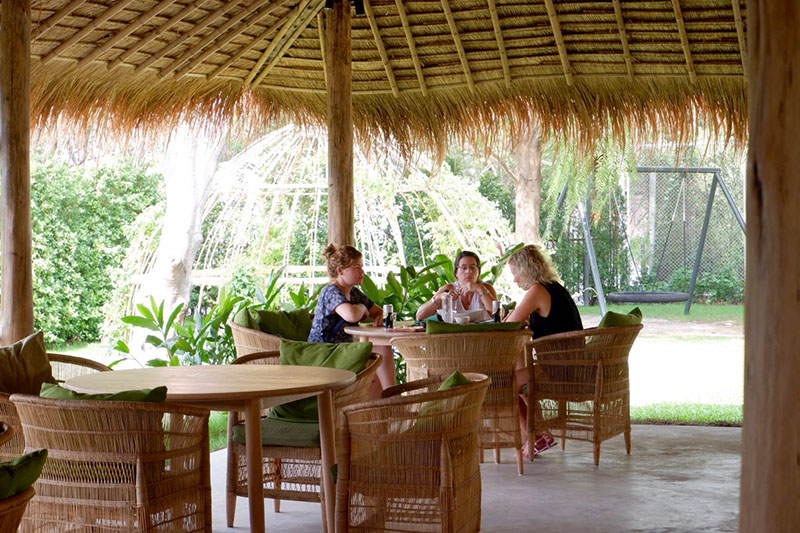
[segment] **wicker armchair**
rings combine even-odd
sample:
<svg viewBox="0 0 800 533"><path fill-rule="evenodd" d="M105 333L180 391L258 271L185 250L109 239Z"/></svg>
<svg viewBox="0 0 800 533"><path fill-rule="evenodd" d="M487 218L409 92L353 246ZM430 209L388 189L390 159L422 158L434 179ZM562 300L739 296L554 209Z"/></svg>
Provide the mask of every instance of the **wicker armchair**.
<svg viewBox="0 0 800 533"><path fill-rule="evenodd" d="M384 391L381 400L346 407L340 414L340 443L337 449L338 470L337 491L337 532L357 531L479 531L481 518L481 481L479 459L479 433L481 408L490 380L485 374L465 374L474 383L441 391L436 391L446 376L437 376L389 388Z"/></svg>
<svg viewBox="0 0 800 533"><path fill-rule="evenodd" d="M448 375L454 371L483 373L491 377L491 381L482 410L481 449L494 449L496 463L500 463L500 449L512 447L516 450L517 467L519 475L523 474L522 437L519 421L518 388L515 384L515 367L523 365L525 345L531 339L529 330L446 334L430 334L410 335L391 339L392 344L405 358L409 380L421 379L431 376Z"/></svg>
<svg viewBox="0 0 800 533"><path fill-rule="evenodd" d="M165 532L210 531L211 525L208 413L207 409L156 403L59 400L16 394L11 397L18 410L25 434L26 450L48 448L49 454L41 476L34 486L37 494L30 503L21 525L21 531L153 531Z"/></svg>
<svg viewBox="0 0 800 533"><path fill-rule="evenodd" d="M280 348L281 337L242 326L231 321L228 324L231 329L237 354L240 357L254 353L279 350Z"/></svg>
<svg viewBox="0 0 800 533"><path fill-rule="evenodd" d="M321 452L320 447L278 446L262 446L262 453L264 464L264 497L274 499L274 512L280 512L280 503L281 499L301 501L320 502ZM228 441L227 496L226 506L228 527L233 527L237 495L247 497L247 486L248 482L245 445L232 441L233 427L241 421L241 413L231 411L228 422ZM365 369L358 373L355 382L334 392L334 408L337 414L344 406L365 401L374 376L381 363L381 355L373 353ZM249 354L236 360L231 364L280 364L279 350ZM324 508L322 508L323 530L327 530ZM269 415L269 408L262 411L262 417Z"/></svg>
<svg viewBox="0 0 800 533"><path fill-rule="evenodd" d="M35 493L32 487L22 492L11 497L0 501L0 533L14 533L18 531L19 524L23 516L26 506ZM9 441L13 436L15 432L14 428L4 422L0 422L0 445Z"/></svg>
<svg viewBox="0 0 800 533"><path fill-rule="evenodd" d="M60 384L72 377L94 372L111 371L110 367L88 359L76 356L48 353L48 358L51 364L53 376ZM15 406L9 399L10 395L0 392L0 421L5 421L15 429L13 436L5 446L0 442L0 461L10 460L23 454L25 447L23 432Z"/></svg>
<svg viewBox="0 0 800 533"><path fill-rule="evenodd" d="M541 417L528 415L528 438L533 440L536 433L545 430L561 435L562 450L567 438L592 442L594 446L594 463L598 466L601 442L623 433L627 452L630 455L630 411L628 355L642 325L610 328L594 328L542 337L530 343L527 351L528 383L528 405L534 409L541 408ZM544 378L536 380L534 366L541 368Z"/></svg>

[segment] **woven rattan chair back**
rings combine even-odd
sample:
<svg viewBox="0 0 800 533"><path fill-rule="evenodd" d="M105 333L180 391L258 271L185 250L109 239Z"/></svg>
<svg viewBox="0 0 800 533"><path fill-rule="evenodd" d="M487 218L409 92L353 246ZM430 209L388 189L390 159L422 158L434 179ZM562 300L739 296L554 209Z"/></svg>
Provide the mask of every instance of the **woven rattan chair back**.
<svg viewBox="0 0 800 533"><path fill-rule="evenodd" d="M480 529L481 505L481 490L479 432L482 404L491 380L486 375L467 373L472 383L442 391L436 390L446 377L437 376L386 389L381 400L345 407L340 414L340 442L337 448L338 477L337 482L337 532L351 531L476 531Z"/></svg>
<svg viewBox="0 0 800 533"><path fill-rule="evenodd" d="M60 384L71 378L90 373L111 371L111 368L101 363L81 357L54 353L48 353L48 357L51 365L53 376Z"/></svg>
<svg viewBox="0 0 800 533"><path fill-rule="evenodd" d="M542 371L540 380L532 369L528 374L528 406L539 406L542 416L528 416L528 430L529 438L544 430L560 434L563 450L567 439L583 440L594 443L594 464L599 465L600 444L604 441L620 434L624 435L627 453L630 453L630 406L628 356L642 325L614 328L594 328L542 337L529 343L527 353L529 370L535 365Z"/></svg>
<svg viewBox="0 0 800 533"><path fill-rule="evenodd" d="M254 353L279 350L280 348L281 337L266 333L237 324L233 322L229 322L232 333L237 354L238 357Z"/></svg>
<svg viewBox="0 0 800 533"><path fill-rule="evenodd" d="M264 466L264 497L273 499L275 512L280 512L280 500L321 502L320 480L321 476L321 449L317 447L273 446L262 446ZM244 445L234 442L231 438L234 425L240 423L242 418L240 413L232 412L229 414L228 437L227 499L226 504L228 526L233 527L237 495L247 497L247 474L246 451ZM367 399L370 385L381 363L381 355L373 353L365 369L358 373L356 379L353 383L334 392L333 396L336 415L347 405L363 402ZM279 351L267 351L239 357L233 364L280 364ZM324 509L321 505L323 530L328 530ZM269 408L262 411L262 417L269 415Z"/></svg>
<svg viewBox="0 0 800 533"><path fill-rule="evenodd" d="M518 388L515 382L515 369L523 364L525 345L530 339L530 330L514 331L484 332L449 334L430 334L410 335L391 339L392 344L404 357L407 367L408 380L414 380L433 376L448 375L457 369L462 372L477 372L490 376L491 382L483 405L481 435L481 448L494 450L495 462L500 462L500 448L515 448L519 475L523 474L522 446L523 442L519 422Z"/></svg>
<svg viewBox="0 0 800 533"><path fill-rule="evenodd" d="M56 400L16 394L11 397L18 410L26 441L26 450L48 448L48 459L35 486L36 495L29 504L21 525L21 531L86 531L196 532L211 531L210 480L208 437L208 410L199 408L157 403Z"/></svg>
<svg viewBox="0 0 800 533"><path fill-rule="evenodd" d="M0 444L0 462L7 461L20 456L24 453L24 437L16 408L10 400L10 395L6 394L0 392L0 421L14 429L9 438Z"/></svg>

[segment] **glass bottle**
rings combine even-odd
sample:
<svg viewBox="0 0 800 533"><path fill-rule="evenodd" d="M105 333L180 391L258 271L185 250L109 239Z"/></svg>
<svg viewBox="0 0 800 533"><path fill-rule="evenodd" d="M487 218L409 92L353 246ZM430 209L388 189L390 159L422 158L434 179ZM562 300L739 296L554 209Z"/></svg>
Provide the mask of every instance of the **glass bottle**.
<svg viewBox="0 0 800 533"><path fill-rule="evenodd" d="M384 316L383 321L383 325L385 329L390 329L394 327L393 306L392 304L385 304L383 307L383 314Z"/></svg>
<svg viewBox="0 0 800 533"><path fill-rule="evenodd" d="M449 323L453 323L453 300L452 295L449 290L445 290L442 296L441 303L441 316L443 321Z"/></svg>
<svg viewBox="0 0 800 533"><path fill-rule="evenodd" d="M501 322L500 309L500 302L496 300L492 302L492 313L494 322L497 323Z"/></svg>

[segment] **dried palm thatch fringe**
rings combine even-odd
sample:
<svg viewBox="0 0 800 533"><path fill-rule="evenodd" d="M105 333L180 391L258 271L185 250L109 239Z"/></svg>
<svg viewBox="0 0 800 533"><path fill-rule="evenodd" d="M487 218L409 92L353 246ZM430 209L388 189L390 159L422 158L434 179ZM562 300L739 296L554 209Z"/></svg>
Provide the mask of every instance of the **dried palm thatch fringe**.
<svg viewBox="0 0 800 533"><path fill-rule="evenodd" d="M418 148L442 150L446 143L475 135L491 138L502 130L515 131L533 117L542 124L544 134L569 138L585 151L609 134L623 143L630 134L638 140L667 136L684 141L701 123L718 136L743 145L746 136L745 35L748 13L739 0L700 0L669 2L587 0L582 2L510 0L419 1L371 0L369 17L352 19L352 76L356 129L363 144L378 136L395 141L406 153ZM32 108L35 124L42 127L70 122L75 131L105 131L114 139L167 130L185 117L214 124L236 117L251 130L277 119L324 125L327 111L324 56L320 41L325 21L321 0L174 2L166 6L145 0L83 2L55 1L32 4Z"/></svg>

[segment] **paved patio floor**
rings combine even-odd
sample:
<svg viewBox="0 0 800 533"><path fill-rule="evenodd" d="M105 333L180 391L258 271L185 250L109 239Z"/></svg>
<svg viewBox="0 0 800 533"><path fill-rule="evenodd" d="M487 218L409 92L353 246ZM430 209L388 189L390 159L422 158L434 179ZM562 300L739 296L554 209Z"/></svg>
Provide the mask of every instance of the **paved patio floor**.
<svg viewBox="0 0 800 533"><path fill-rule="evenodd" d="M622 435L605 442L601 450L600 467L593 467L591 444L568 440L565 453L558 447L546 452L532 464L526 461L524 476L517 476L512 450L503 451L502 464L486 463L482 465L483 498L482 509L482 530L488 532L525 532L530 531L561 532L737 532L740 468L740 428L634 425L632 433L632 454L626 457ZM321 531L320 505L285 501L279 514L273 513L271 501L265 503L267 530L300 533ZM225 477L226 455L225 450L212 453L212 490L214 533L248 531L247 499L239 498L234 528L227 528L225 522Z"/></svg>

